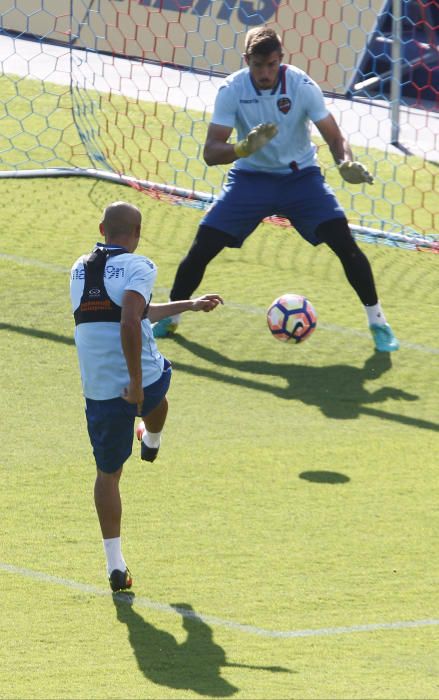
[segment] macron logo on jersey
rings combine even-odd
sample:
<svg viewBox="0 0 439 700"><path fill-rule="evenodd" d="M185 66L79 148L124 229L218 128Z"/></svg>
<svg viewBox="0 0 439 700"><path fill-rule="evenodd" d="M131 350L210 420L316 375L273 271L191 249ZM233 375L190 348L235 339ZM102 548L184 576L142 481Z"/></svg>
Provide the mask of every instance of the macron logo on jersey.
<svg viewBox="0 0 439 700"><path fill-rule="evenodd" d="M250 99L240 99L240 103L245 104L258 104L258 99L254 98Z"/></svg>

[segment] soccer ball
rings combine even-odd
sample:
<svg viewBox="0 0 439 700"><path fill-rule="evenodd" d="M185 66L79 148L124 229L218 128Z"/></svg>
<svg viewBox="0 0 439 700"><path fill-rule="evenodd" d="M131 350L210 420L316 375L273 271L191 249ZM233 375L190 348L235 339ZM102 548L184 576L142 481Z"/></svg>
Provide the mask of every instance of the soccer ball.
<svg viewBox="0 0 439 700"><path fill-rule="evenodd" d="M311 336L316 327L317 315L310 301L303 296L289 293L286 293L273 301L267 312L267 320L268 326L273 336L280 341L292 341L296 343L302 342Z"/></svg>

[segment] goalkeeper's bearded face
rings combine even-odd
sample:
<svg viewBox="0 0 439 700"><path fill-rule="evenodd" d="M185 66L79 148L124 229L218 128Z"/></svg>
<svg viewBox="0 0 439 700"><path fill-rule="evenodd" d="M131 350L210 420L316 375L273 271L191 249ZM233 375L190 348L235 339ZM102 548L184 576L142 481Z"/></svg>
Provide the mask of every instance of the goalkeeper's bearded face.
<svg viewBox="0 0 439 700"><path fill-rule="evenodd" d="M268 55L258 54L253 54L244 57L249 68L250 74L255 85L260 90L272 89L277 83L279 75L279 69L283 54L279 51L274 51Z"/></svg>

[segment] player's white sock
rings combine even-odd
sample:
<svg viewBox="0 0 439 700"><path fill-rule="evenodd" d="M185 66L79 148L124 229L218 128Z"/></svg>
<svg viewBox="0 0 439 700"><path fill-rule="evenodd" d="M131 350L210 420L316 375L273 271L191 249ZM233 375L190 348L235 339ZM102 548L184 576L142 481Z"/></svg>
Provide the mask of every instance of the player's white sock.
<svg viewBox="0 0 439 700"><path fill-rule="evenodd" d="M180 320L181 314L176 314L169 317L171 320L173 324L174 322L177 326L179 324Z"/></svg>
<svg viewBox="0 0 439 700"><path fill-rule="evenodd" d="M161 440L161 435L162 431L155 433L149 432L146 428L142 436L142 440L147 447L152 448L159 448Z"/></svg>
<svg viewBox="0 0 439 700"><path fill-rule="evenodd" d="M364 308L366 312L369 324L370 325L374 324L379 325L385 325L387 322L383 311L379 302L375 305L371 306L365 306Z"/></svg>
<svg viewBox="0 0 439 700"><path fill-rule="evenodd" d="M117 569L121 571L125 571L127 567L121 551L121 538L119 537L113 538L103 539L103 544L107 562L107 571L109 576L113 570Z"/></svg>

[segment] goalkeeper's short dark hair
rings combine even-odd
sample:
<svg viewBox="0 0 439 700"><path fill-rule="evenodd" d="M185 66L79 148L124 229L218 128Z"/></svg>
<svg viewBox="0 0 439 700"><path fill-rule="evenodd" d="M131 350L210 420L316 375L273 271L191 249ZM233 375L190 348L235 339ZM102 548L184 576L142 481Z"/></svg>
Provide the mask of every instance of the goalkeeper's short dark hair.
<svg viewBox="0 0 439 700"><path fill-rule="evenodd" d="M280 37L272 28L263 26L264 27L254 27L248 31L245 38L244 51L244 55L248 57L255 54L267 56L275 51L282 53L282 46Z"/></svg>

